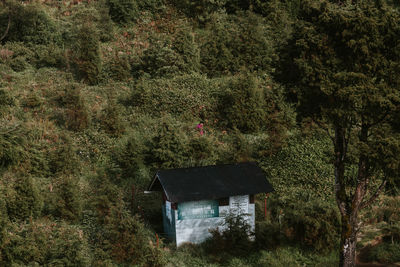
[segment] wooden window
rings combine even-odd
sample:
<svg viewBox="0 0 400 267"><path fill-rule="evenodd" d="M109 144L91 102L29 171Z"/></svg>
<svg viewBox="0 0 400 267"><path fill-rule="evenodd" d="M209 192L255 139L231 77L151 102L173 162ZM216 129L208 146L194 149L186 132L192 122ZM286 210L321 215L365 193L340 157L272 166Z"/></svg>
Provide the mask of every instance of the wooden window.
<svg viewBox="0 0 400 267"><path fill-rule="evenodd" d="M249 203L254 204L255 200L254 195L249 195Z"/></svg>
<svg viewBox="0 0 400 267"><path fill-rule="evenodd" d="M223 198L219 199L219 206L229 206L229 197L225 197L227 198Z"/></svg>

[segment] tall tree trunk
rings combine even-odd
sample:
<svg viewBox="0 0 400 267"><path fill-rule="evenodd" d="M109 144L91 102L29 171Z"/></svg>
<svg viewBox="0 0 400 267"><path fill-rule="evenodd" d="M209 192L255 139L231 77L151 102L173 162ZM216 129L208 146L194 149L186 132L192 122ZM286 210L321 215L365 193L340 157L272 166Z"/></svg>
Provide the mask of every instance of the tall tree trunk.
<svg viewBox="0 0 400 267"><path fill-rule="evenodd" d="M344 267L354 267L356 262L356 252L357 230L358 225L357 222L357 215L353 213L349 216L342 217L342 229L341 233L340 252L340 259L339 266Z"/></svg>
<svg viewBox="0 0 400 267"><path fill-rule="evenodd" d="M341 215L341 220L342 226L340 244L340 259L339 266L344 267L354 267L356 262L356 250L357 234L359 226L358 223L358 214L361 208L366 192L366 188L368 184L368 160L366 155L362 154L359 157L357 183L354 192L350 196L346 193L345 172L345 161L347 150L346 132L344 128L337 127L335 130L335 140L334 142L336 155L335 162L335 171L336 199ZM368 125L362 123L359 140L366 143L368 138Z"/></svg>

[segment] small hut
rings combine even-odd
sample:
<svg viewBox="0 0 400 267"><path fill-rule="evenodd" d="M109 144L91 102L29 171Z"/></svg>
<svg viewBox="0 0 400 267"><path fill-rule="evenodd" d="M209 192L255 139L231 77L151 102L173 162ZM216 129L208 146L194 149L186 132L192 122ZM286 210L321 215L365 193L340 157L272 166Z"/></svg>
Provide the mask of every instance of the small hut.
<svg viewBox="0 0 400 267"><path fill-rule="evenodd" d="M268 193L274 191L262 170L254 163L238 163L238 164L209 166L177 169L161 170L157 172L148 188L148 191L161 191L163 194L163 202L162 209L164 230L168 237L175 241L177 246L186 242L197 243L201 243L211 235L209 230L217 228L221 229L227 214L232 213L241 216L248 222L253 232L255 225L255 212L254 195L258 193Z"/></svg>

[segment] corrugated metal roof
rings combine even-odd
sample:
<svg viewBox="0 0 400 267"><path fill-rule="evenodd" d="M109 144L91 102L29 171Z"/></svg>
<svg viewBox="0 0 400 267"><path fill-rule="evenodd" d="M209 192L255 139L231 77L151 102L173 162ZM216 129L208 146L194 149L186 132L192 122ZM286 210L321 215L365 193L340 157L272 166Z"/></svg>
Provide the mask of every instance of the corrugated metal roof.
<svg viewBox="0 0 400 267"><path fill-rule="evenodd" d="M252 162L240 163L228 165L220 165L200 167L164 170L160 170L156 173L154 178L148 189L150 191L159 191L164 190L169 201L174 202L182 202L209 199L215 199L238 195L265 193L274 191L273 187L268 181L262 169Z"/></svg>

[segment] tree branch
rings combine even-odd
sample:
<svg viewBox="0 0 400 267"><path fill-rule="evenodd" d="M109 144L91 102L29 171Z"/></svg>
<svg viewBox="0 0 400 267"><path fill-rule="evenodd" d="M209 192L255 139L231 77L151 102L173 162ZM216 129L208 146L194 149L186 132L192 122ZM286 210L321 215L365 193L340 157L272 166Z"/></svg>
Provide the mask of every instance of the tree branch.
<svg viewBox="0 0 400 267"><path fill-rule="evenodd" d="M360 205L360 210L368 206L373 202L374 202L377 197L378 197L385 186L388 180L384 179L379 187L376 191L367 201L363 201Z"/></svg>

